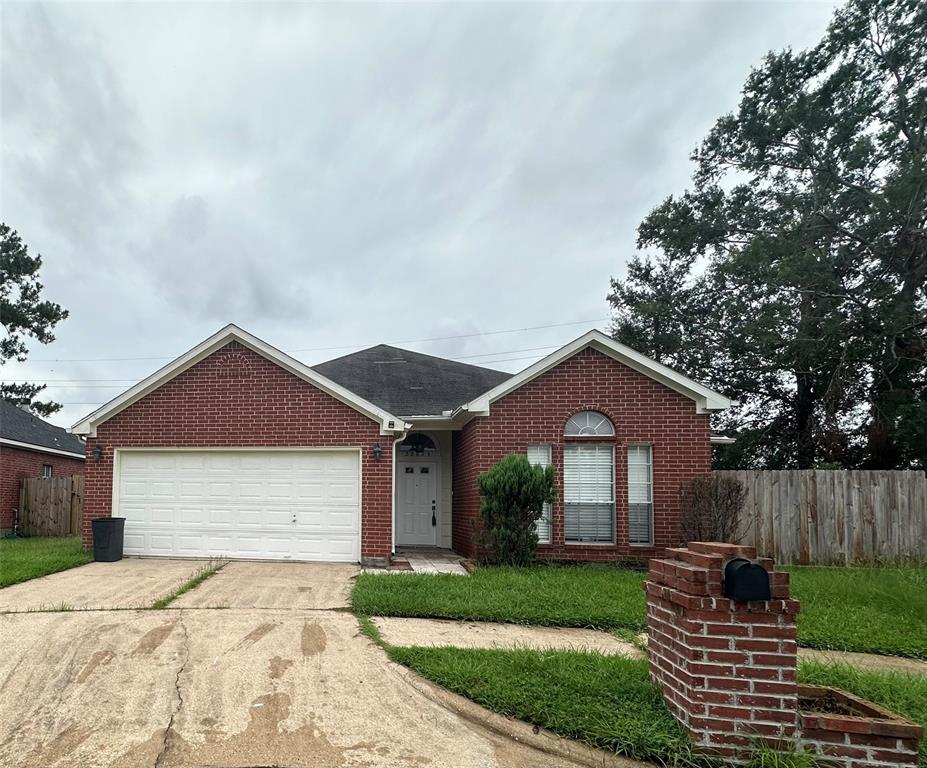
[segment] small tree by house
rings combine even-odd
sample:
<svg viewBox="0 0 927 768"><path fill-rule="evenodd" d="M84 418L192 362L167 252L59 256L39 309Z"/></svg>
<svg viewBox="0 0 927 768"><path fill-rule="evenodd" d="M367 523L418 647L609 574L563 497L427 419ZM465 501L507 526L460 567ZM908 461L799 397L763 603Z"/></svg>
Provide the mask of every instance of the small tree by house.
<svg viewBox="0 0 927 768"><path fill-rule="evenodd" d="M478 477L478 489L482 499L481 506L482 527L479 536L484 561L496 564L526 565L535 559L538 542L536 523L541 517L544 504L554 502L556 491L553 467L532 466L524 455L510 454Z"/></svg>
<svg viewBox="0 0 927 768"><path fill-rule="evenodd" d="M701 541L731 542L738 533L740 521L745 499L745 490L740 482L732 478L715 475L707 475L694 478L682 486L680 491L681 521L681 534L684 542Z"/></svg>

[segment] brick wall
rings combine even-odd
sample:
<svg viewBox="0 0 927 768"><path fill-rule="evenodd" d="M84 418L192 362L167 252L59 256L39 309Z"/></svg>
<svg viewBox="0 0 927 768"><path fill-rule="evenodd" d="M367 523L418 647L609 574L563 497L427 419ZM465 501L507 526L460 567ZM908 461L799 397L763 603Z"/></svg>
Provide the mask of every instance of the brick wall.
<svg viewBox="0 0 927 768"><path fill-rule="evenodd" d="M479 523L479 500L476 477L510 452L525 453L529 444L551 444L558 488L562 490L564 429L569 417L582 410L600 411L612 420L616 435L604 441L615 445L616 544L610 545L571 545L564 542L562 491L552 510L552 544L539 546L539 556L552 559L611 560L630 557L646 558L678 542L679 488L682 482L710 471L710 443L709 416L696 414L695 402L589 347L491 405L490 416L473 418L454 438L453 513L453 547L458 553L475 556L474 534ZM627 505L627 445L634 443L652 444L655 547L628 546Z"/></svg>
<svg viewBox="0 0 927 768"><path fill-rule="evenodd" d="M663 558L652 559L645 588L647 595L649 665L651 678L662 690L667 707L688 732L696 748L742 762L759 739L779 747L796 744L803 750L825 756L836 768L882 768L917 764L917 746L924 729L874 704L832 688L796 684L797 659L796 618L799 602L790 598L788 573L776 572L770 559L758 560L770 577L771 600L736 602L724 597L724 565L733 557L756 558L755 548L726 544L691 542L686 548L668 549ZM854 715L821 711L809 703L824 696L835 699Z"/></svg>
<svg viewBox="0 0 927 768"><path fill-rule="evenodd" d="M165 447L188 448L233 447L361 447L362 464L362 521L361 552L364 559L387 558L391 551L392 525L391 437L379 435L379 424L234 341L198 363L99 426L97 437L87 441L83 536L86 547L91 544L91 519L111 515L113 455L117 447ZM371 448L378 441L383 449L382 460L375 461ZM103 447L103 458L98 462L92 457L96 444Z"/></svg>
<svg viewBox="0 0 927 768"><path fill-rule="evenodd" d="M0 531L5 532L13 528L15 512L18 509L21 481L26 478L42 477L43 465L48 464L52 466L53 477L83 474L85 462L81 459L74 458L0 445Z"/></svg>

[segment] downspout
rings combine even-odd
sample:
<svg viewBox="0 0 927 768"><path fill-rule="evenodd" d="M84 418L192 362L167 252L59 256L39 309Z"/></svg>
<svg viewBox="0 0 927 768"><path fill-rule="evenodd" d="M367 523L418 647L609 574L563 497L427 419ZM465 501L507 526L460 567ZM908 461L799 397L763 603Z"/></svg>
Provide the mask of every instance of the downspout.
<svg viewBox="0 0 927 768"><path fill-rule="evenodd" d="M391 530L391 555L395 555L396 549L396 499L395 495L396 489L396 457L398 444L402 442L407 437L412 425L406 422L403 430L400 436L392 441L392 447L391 487L391 507L392 511Z"/></svg>

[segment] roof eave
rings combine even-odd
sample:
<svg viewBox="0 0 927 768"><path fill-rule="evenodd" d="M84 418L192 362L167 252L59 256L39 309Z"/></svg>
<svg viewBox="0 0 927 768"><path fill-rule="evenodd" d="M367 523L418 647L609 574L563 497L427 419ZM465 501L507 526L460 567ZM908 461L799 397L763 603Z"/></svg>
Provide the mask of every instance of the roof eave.
<svg viewBox="0 0 927 768"><path fill-rule="evenodd" d="M230 324L140 382L73 425L69 430L73 434L96 437L99 425L198 363L233 340L238 342L338 400L380 423L380 434L385 435L402 432L409 426L405 421L371 403L314 370L235 325Z"/></svg>

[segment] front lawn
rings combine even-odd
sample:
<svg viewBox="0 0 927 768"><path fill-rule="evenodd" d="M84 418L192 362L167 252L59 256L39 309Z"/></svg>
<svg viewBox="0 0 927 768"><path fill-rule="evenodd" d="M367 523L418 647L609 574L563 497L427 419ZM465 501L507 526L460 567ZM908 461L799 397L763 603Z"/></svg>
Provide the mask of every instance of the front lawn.
<svg viewBox="0 0 927 768"><path fill-rule="evenodd" d="M468 577L442 574L363 574L358 577L352 596L353 610L360 615L402 616L507 622L525 624L613 629L643 630L646 623L644 592L641 585L647 574L643 572L604 566L541 567L527 568L481 567Z"/></svg>
<svg viewBox="0 0 927 768"><path fill-rule="evenodd" d="M92 560L92 553L82 549L81 538L77 536L60 537L0 538L0 587L6 586L88 563Z"/></svg>
<svg viewBox="0 0 927 768"><path fill-rule="evenodd" d="M792 594L802 602L798 619L799 644L809 647L877 653L927 659L927 568L888 568L788 567L791 577Z"/></svg>
<svg viewBox="0 0 927 768"><path fill-rule="evenodd" d="M649 681L646 660L571 651L496 650L386 646L391 658L438 684L468 698L493 711L514 717L574 739L636 759L652 761L660 765L691 765L697 759L691 754L689 741L663 704L662 696ZM859 671L849 666L803 663L799 670L799 681L837 686L882 705L927 726L927 677L891 672ZM927 745L921 744L920 768L927 768Z"/></svg>
<svg viewBox="0 0 927 768"><path fill-rule="evenodd" d="M539 566L526 568L479 567L470 577L420 574L366 574L359 577L353 593L353 608L360 615L407 616L639 631L645 628L644 573L615 567L576 566L566 567ZM790 567L793 595L801 600L798 628L799 644L808 647L876 653L927 659L927 568L888 568Z"/></svg>

